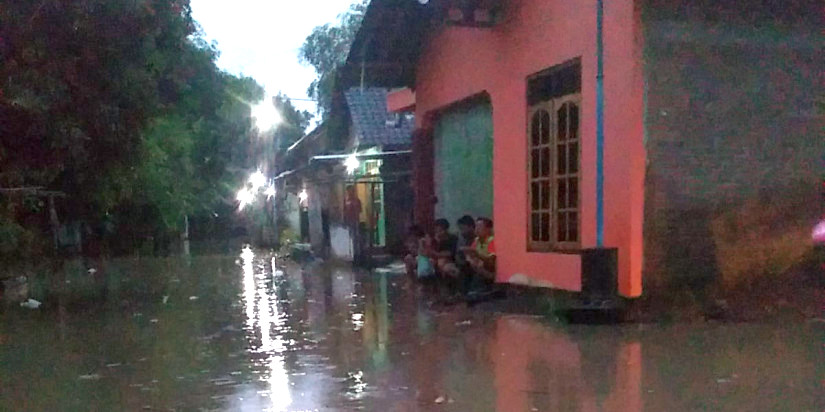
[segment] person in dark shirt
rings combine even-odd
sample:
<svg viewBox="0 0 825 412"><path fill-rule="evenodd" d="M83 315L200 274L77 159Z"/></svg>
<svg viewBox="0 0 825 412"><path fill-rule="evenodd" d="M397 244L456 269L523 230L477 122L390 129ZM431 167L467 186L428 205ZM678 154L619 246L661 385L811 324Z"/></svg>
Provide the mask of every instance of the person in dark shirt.
<svg viewBox="0 0 825 412"><path fill-rule="evenodd" d="M472 277L472 267L464 250L472 246L476 238L475 229L476 223L474 219L470 216L465 215L458 220L457 224L459 231L453 262L445 265L442 272L452 285L453 292L465 294L469 291Z"/></svg>
<svg viewBox="0 0 825 412"><path fill-rule="evenodd" d="M355 186L348 186L346 189L346 193L344 203L344 217L345 223L350 232L350 234L353 244L353 254L356 259L360 258L362 246L362 235L360 227L360 216L362 212L362 205L357 195L357 192Z"/></svg>
<svg viewBox="0 0 825 412"><path fill-rule="evenodd" d="M458 239L455 235L449 233L450 223L445 219L439 219L435 221L434 236L435 244L434 257L439 271L448 263L454 262Z"/></svg>
<svg viewBox="0 0 825 412"><path fill-rule="evenodd" d="M435 282L432 287L432 292L439 296L442 295L442 287L445 276L445 270L450 265L454 265L455 256L458 240L456 236L449 233L450 223L444 219L439 219L434 222L434 232L431 238L431 246L427 252L430 262L432 262L437 276L433 279Z"/></svg>
<svg viewBox="0 0 825 412"><path fill-rule="evenodd" d="M465 265L469 267L467 257L462 248L472 246L472 245L476 238L475 229L475 221L470 215L466 215L457 220L460 235L456 253L456 262L459 267Z"/></svg>

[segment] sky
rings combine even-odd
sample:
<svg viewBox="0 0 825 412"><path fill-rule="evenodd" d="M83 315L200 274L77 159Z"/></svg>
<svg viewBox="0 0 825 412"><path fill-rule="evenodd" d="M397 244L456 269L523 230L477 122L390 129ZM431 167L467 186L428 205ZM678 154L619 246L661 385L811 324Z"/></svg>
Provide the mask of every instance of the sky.
<svg viewBox="0 0 825 412"><path fill-rule="evenodd" d="M217 63L219 67L231 73L253 77L264 87L269 95L276 95L279 91L294 99L307 99L306 89L315 77L314 68L299 63L298 54L304 40L316 26L337 21L337 16L348 10L351 0L191 0L192 15L201 26L208 41L216 41L220 56ZM315 113L315 105L311 102L293 100L293 104L300 109Z"/></svg>

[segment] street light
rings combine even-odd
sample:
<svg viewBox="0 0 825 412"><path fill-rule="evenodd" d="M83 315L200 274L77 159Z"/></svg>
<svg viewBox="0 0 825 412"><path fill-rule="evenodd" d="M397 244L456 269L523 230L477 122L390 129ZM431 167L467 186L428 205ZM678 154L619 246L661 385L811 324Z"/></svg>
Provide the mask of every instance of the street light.
<svg viewBox="0 0 825 412"><path fill-rule="evenodd" d="M266 184L266 176L259 170L258 170L249 177L249 182L252 186L252 191L255 192L257 191Z"/></svg>
<svg viewBox="0 0 825 412"><path fill-rule="evenodd" d="M251 203L254 199L255 195L253 191L248 189L249 188L243 187L237 194L236 198L239 203L239 210L243 210L246 205Z"/></svg>
<svg viewBox="0 0 825 412"><path fill-rule="evenodd" d="M360 164L360 163L355 153L353 153L346 158L344 162L344 166L346 167L348 174L352 174L359 168Z"/></svg>
<svg viewBox="0 0 825 412"><path fill-rule="evenodd" d="M255 120L256 124L261 131L267 131L278 125L282 120L280 113L277 110L272 103L270 99L265 99L263 102L251 108L251 115Z"/></svg>
<svg viewBox="0 0 825 412"><path fill-rule="evenodd" d="M276 190L274 186L275 185L270 184L266 189L264 192L264 193L267 197L267 201L276 195Z"/></svg>

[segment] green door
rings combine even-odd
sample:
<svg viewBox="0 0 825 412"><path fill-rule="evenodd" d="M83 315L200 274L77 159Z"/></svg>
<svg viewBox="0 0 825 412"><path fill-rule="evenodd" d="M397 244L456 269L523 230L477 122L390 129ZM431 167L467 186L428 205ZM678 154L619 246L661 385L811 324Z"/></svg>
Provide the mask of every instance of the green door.
<svg viewBox="0 0 825 412"><path fill-rule="evenodd" d="M438 199L435 209L436 218L447 218L454 228L457 219L466 214L475 217L492 217L493 207L493 186L492 171L493 149L492 108L489 102L480 102L470 105L465 105L445 112L438 119L435 130L434 145L435 193Z"/></svg>

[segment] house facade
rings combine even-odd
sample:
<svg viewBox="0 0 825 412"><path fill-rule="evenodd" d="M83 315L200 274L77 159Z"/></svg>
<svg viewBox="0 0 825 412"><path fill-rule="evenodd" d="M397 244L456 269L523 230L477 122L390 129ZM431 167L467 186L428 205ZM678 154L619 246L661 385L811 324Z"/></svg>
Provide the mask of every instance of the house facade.
<svg viewBox="0 0 825 412"><path fill-rule="evenodd" d="M594 251L614 251L616 292L625 297L640 297L644 286L686 286L700 290L717 280L733 282L762 265L786 266L803 257L815 208L825 146L822 114L815 102L823 93L823 55L822 10L815 2L797 1L777 12L766 2L756 2L744 10L736 2L511 0L420 4L389 0L374 0L353 48L373 51L361 54L366 66L392 60L402 65L402 82L410 88L388 97L390 109L415 110L418 129L413 144L416 186L416 217L422 225L439 216L454 220L463 213L494 218L498 253L497 281L580 291L586 286ZM784 226L785 233L765 227L765 220ZM415 49L416 54L398 54L395 50ZM393 35L402 26L407 33Z"/></svg>
<svg viewBox="0 0 825 412"><path fill-rule="evenodd" d="M336 106L331 117L336 120L343 119L343 127L331 127L325 123L290 146L281 160L282 169L277 179L281 188L278 208L282 217L282 226L299 235L301 241L311 244L316 253L346 260L358 259L357 254L382 254L395 251L402 243L406 228L411 222L411 210L409 150L414 122L414 116L388 112L386 104L388 90L383 88L353 87L340 94L342 105ZM358 219L360 239L356 239L345 219L346 190L352 186L362 206ZM352 243L360 240L361 246Z"/></svg>

